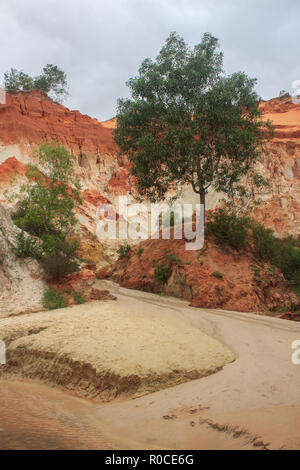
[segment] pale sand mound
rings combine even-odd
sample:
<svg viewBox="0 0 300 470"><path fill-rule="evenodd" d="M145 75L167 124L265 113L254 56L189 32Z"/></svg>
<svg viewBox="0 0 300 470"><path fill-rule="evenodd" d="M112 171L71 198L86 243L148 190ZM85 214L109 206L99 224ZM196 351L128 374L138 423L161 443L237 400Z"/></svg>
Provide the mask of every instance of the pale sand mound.
<svg viewBox="0 0 300 470"><path fill-rule="evenodd" d="M38 378L77 390L86 395L97 396L103 400L109 400L121 394L142 394L212 374L235 359L233 352L218 342L169 312L163 316L150 305L145 305L143 311L138 308L134 310L132 304L116 302L99 303L95 302L50 312L42 312L19 317L3 319L0 323L0 338L7 343L7 365L1 368L1 372L15 372L27 377Z"/></svg>

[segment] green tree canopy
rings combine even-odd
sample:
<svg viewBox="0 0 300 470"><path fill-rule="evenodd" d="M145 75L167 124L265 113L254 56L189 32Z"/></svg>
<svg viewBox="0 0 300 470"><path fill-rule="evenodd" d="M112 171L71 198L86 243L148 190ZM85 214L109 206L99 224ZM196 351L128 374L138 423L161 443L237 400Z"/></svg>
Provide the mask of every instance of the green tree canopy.
<svg viewBox="0 0 300 470"><path fill-rule="evenodd" d="M205 205L205 194L209 188L232 195L242 188L241 182L244 176L251 172L263 149L263 141L270 133L270 125L262 120L258 105L260 100L254 89L256 81L240 71L227 77L222 70L223 56L219 49L218 40L209 33L205 33L200 44L191 49L177 33L171 33L155 61L147 59L142 62L138 75L126 82L131 92L131 99L118 100L117 124L114 134L115 140L121 151L129 155L139 194L153 201L161 200L171 188L175 188L180 184L191 184L195 192L200 195L200 201ZM261 179L256 176L255 183L261 183Z"/></svg>
<svg viewBox="0 0 300 470"><path fill-rule="evenodd" d="M80 183L77 177L74 176L74 161L75 157L68 152L63 146L55 143L43 143L36 152L39 160L38 165L28 164L28 177L30 181L22 186L19 196L21 201L16 215L15 222L20 228L35 236L40 237L56 234L63 238L67 236L75 222L74 209L81 201L80 190Z"/></svg>
<svg viewBox="0 0 300 470"><path fill-rule="evenodd" d="M5 89L8 91L26 91L30 90L34 88L34 81L29 75L24 73L23 71L19 71L13 68L11 68L10 72L5 73L4 76L4 81Z"/></svg>
<svg viewBox="0 0 300 470"><path fill-rule="evenodd" d="M55 65L47 64L47 66L43 68L42 74L36 77L31 77L25 73L12 68L10 71L4 74L4 81L5 89L12 92L21 91L26 91L36 89L43 91L56 101L62 103L68 94L67 78L65 73Z"/></svg>
<svg viewBox="0 0 300 470"><path fill-rule="evenodd" d="M63 146L55 143L43 143L37 151L38 165L28 165L28 183L22 185L18 194L14 194L13 198L20 200L17 211L14 215L14 223L23 230L18 239L18 255L23 256L31 256L41 261L49 275L54 278L72 271L77 268L76 257L77 244L69 242L67 238L71 235L76 222L74 210L82 201L80 182L74 174L74 156L67 151Z"/></svg>

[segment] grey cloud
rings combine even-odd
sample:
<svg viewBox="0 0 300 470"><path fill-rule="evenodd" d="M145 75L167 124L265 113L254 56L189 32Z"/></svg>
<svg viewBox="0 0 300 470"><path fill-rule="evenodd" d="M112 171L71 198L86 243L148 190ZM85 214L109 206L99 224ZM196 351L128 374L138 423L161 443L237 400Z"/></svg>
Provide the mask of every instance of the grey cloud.
<svg viewBox="0 0 300 470"><path fill-rule="evenodd" d="M288 0L284 2L265 0L123 0L42 0L1 0L0 9L1 26L0 31L0 45L1 51L0 76L12 66L37 75L46 63L55 63L68 73L71 97L66 102L67 106L103 120L108 119L115 114L117 98L128 95L125 83L129 78L135 75L142 60L146 57L155 57L170 31L177 31L192 45L200 42L203 32L209 31L219 38L224 55L225 70L229 73L241 70L258 79L257 91L265 100L277 95L281 89L290 90L292 81L300 79L300 66L298 60L298 48L300 17L300 1Z"/></svg>

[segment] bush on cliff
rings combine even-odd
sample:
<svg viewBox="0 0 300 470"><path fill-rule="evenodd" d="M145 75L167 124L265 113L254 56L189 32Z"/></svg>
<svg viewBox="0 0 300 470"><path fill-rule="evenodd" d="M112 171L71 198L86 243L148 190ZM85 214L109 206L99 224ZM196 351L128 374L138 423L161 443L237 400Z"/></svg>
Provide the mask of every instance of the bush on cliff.
<svg viewBox="0 0 300 470"><path fill-rule="evenodd" d="M129 244L125 243L120 245L117 250L117 254L118 254L120 259L128 259L130 256L130 252L131 248Z"/></svg>
<svg viewBox="0 0 300 470"><path fill-rule="evenodd" d="M165 250L164 255L161 259L153 260L152 265L154 268L154 281L158 284L162 284L166 283L172 274L173 266L179 266L182 264L182 260L174 254L170 253L169 250Z"/></svg>
<svg viewBox="0 0 300 470"><path fill-rule="evenodd" d="M17 211L14 216L14 222L22 231L17 240L16 254L24 257L29 256L35 258L41 263L49 277L56 278L63 276L78 269L76 250L79 243L67 241L72 231L76 222L74 210L81 202L80 186L79 181L74 175L74 158L64 147L54 143L45 143L39 147L37 154L39 161L38 165L29 165L28 174L29 182L21 187L19 194L13 195L21 201ZM25 236L24 232L30 235Z"/></svg>
<svg viewBox="0 0 300 470"><path fill-rule="evenodd" d="M228 246L237 250L248 248L252 250L255 257L258 261L268 262L277 267L287 280L292 281L295 285L296 292L300 295L300 238L289 237L281 240L275 237L273 230L264 226L260 223L250 219L250 217L240 216L236 214L228 209L218 209L209 215L207 225L207 235L211 236L217 244L223 247Z"/></svg>
<svg viewBox="0 0 300 470"><path fill-rule="evenodd" d="M274 236L274 233L272 229L267 228L261 224L253 221L251 226L252 230L252 236L254 249L256 254L257 258L263 261L268 261L275 260L278 255L278 251L279 247L278 242Z"/></svg>
<svg viewBox="0 0 300 470"><path fill-rule="evenodd" d="M295 285L295 291L300 295L300 239L298 238L289 237L281 240L274 237L273 231L256 222L252 222L252 234L254 250L257 258L263 261L267 261L271 263L279 269L287 280L292 281Z"/></svg>
<svg viewBox="0 0 300 470"><path fill-rule="evenodd" d="M35 89L42 91L52 97L56 102L62 103L64 98L68 95L67 86L67 78L65 73L56 66L48 63L47 66L43 68L42 74L36 77L32 77L22 71L19 71L13 68L4 74L4 81L5 89L10 92L25 91L29 91Z"/></svg>
<svg viewBox="0 0 300 470"><path fill-rule="evenodd" d="M233 248L238 250L242 248L245 248L249 239L249 233L250 219L244 216L240 217L231 211L224 209L219 209L209 215L206 230L207 235L212 236L218 245L228 245Z"/></svg>

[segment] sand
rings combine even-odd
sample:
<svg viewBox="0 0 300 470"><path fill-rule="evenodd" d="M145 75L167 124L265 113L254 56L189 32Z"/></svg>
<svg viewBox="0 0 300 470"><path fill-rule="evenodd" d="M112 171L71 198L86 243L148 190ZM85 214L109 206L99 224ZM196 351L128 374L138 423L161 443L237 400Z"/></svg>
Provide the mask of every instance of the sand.
<svg viewBox="0 0 300 470"><path fill-rule="evenodd" d="M86 396L95 396L104 401L126 394L140 395L211 374L216 372L235 359L234 353L226 346L169 312L163 315L161 309L148 305L108 301L110 302L92 302L49 312L42 312L0 320L0 338L7 343L7 365L0 369L2 373L11 372L61 385L71 390L76 390Z"/></svg>
<svg viewBox="0 0 300 470"><path fill-rule="evenodd" d="M51 436L56 439L62 427L69 423L75 423L68 431L81 446L86 447L135 449L300 449L300 367L293 364L291 360L293 341L300 340L300 324L274 318L236 312L191 308L186 301L121 288L108 281L101 281L99 288L109 288L119 301L112 304L87 304L88 309L85 313L78 307L57 312L33 314L1 321L1 328L10 333L12 358L16 361L10 372L25 370L27 377L35 377L36 371L35 353L41 357L40 345L36 351L37 341L45 346L49 357L45 364L46 375L43 380L50 381L48 365L56 371L64 369L67 357L79 358L84 353L77 340L73 343L79 348L69 353L71 343L65 343L71 331L78 336L88 332L90 326L86 319L93 325L94 334L89 334L90 347L100 336L96 331L93 316L97 319L101 310L114 312L116 322L107 320L105 324L113 326L115 334L111 333L113 344L122 344L117 357L115 345L113 351L117 373L122 369L120 361L125 345L139 359L128 361L130 374L139 362L146 357L146 350L141 349L141 341L147 338L147 345L159 345L157 351L162 353L146 360L147 367L143 372L148 376L149 366L152 372L156 361L164 378L164 363L168 357L165 352L175 350L176 363L181 360L186 364L190 341L183 343L183 338L192 338L194 334L205 335L228 352L234 351L237 360L225 365L219 372L193 380L178 373L177 379L184 382L169 388L170 382L155 383L161 390L150 393L152 384L147 384L126 400L117 399L108 403L97 400L74 402L73 391L57 391L35 381L26 383L17 376L17 382L7 382L3 373L0 382L0 391L5 390L7 423L26 414L28 424L31 419L31 403L36 403L35 418L32 424L31 436L39 436L42 448L47 448L54 444L47 441L48 431L45 427L45 416L51 415ZM16 399L25 391L24 411L15 412ZM132 319L130 329L120 331L123 316ZM46 330L30 329L34 319L38 324L43 320ZM32 364L25 365L30 356L23 361L20 356L28 351L32 354ZM83 419L85 429L89 430L89 439L84 440L81 432ZM43 335L48 331L49 337L56 338L53 344L43 340ZM52 348L60 351L56 356L58 363L54 368ZM70 445L67 438L57 443L62 449ZM150 319L155 319L156 329L148 331ZM62 412L62 422L59 412L68 406L68 417ZM66 323L66 312L74 314L73 326L71 316ZM185 344L178 358L178 344ZM142 354L133 349L138 341ZM78 326L77 309L83 321ZM90 373L86 380L92 383L94 375ZM102 337L107 337L102 321ZM69 376L69 382L76 379L76 374ZM27 343L18 351L17 344ZM64 357L63 366L59 362L60 355ZM57 341L59 329L62 342ZM77 363L71 362L74 372ZM139 323L141 317L147 321ZM20 330L23 334L17 339Z"/></svg>
<svg viewBox="0 0 300 470"><path fill-rule="evenodd" d="M154 309L158 304L166 313L172 309L174 315L197 327L209 335L230 346L236 353L237 359L216 374L153 393L135 400L122 403L112 403L107 407L103 406L96 411L99 421L109 429L111 435L126 436L138 449L146 445L172 449L300 449L300 365L294 365L291 359L293 341L300 339L300 324L275 318L236 312L190 308L186 302L170 298L157 298L150 294L119 288L113 294L118 296L120 301L144 304L150 304Z"/></svg>

